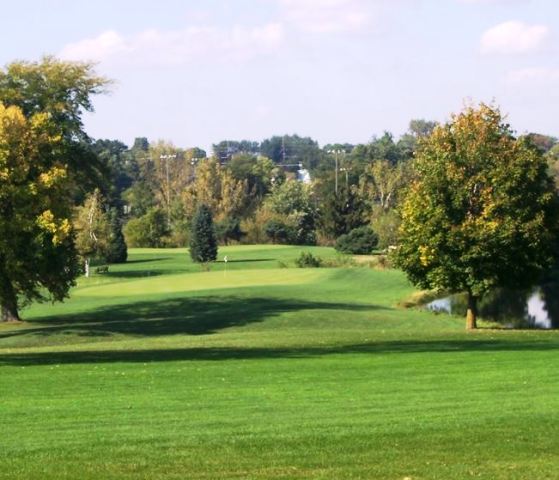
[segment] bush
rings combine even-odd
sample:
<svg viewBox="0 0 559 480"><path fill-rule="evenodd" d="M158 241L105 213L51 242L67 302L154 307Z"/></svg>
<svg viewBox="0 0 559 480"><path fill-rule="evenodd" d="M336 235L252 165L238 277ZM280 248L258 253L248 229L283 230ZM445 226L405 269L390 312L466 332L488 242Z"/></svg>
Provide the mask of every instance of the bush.
<svg viewBox="0 0 559 480"><path fill-rule="evenodd" d="M300 256L295 260L296 266L300 268L319 268L322 264L322 258L313 256L311 252L301 252Z"/></svg>
<svg viewBox="0 0 559 480"><path fill-rule="evenodd" d="M267 237L274 243L284 244L288 244L292 243L296 235L295 229L291 226L279 220L271 220L266 223L264 230Z"/></svg>
<svg viewBox="0 0 559 480"><path fill-rule="evenodd" d="M171 230L167 236L165 246L170 247L185 247L189 245L190 233L190 221L183 218L178 220L174 220Z"/></svg>
<svg viewBox="0 0 559 480"><path fill-rule="evenodd" d="M245 234L241 228L240 220L236 218L228 218L216 223L216 234L219 242L222 244L228 245L230 241L240 241Z"/></svg>
<svg viewBox="0 0 559 480"><path fill-rule="evenodd" d="M126 244L132 247L160 247L164 246L165 238L168 233L166 225L166 218L164 212L159 209L150 209L146 214L140 217L129 220L124 229L124 233L126 240Z"/></svg>
<svg viewBox="0 0 559 480"><path fill-rule="evenodd" d="M285 221L278 219L269 220L266 224L264 229L267 237L274 243L298 245L316 245L316 235L308 221L308 216L300 212L296 212L293 214L285 217Z"/></svg>
<svg viewBox="0 0 559 480"><path fill-rule="evenodd" d="M336 242L335 249L340 252L350 254L370 254L374 248L378 245L378 237L374 231L369 227L358 227L347 234L340 236Z"/></svg>

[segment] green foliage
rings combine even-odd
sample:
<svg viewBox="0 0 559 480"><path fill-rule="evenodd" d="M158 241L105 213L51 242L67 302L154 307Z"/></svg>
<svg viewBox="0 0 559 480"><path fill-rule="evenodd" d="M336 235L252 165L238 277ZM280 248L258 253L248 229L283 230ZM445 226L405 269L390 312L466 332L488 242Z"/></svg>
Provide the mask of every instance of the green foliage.
<svg viewBox="0 0 559 480"><path fill-rule="evenodd" d="M280 220L272 219L265 224L264 230L266 235L273 243L282 244L286 244L295 243L294 240L296 236L295 229L291 226Z"/></svg>
<svg viewBox="0 0 559 480"><path fill-rule="evenodd" d="M340 236L337 241L335 248L342 253L353 254L370 254L377 245L378 243L378 236L369 226L364 226L352 230L347 234Z"/></svg>
<svg viewBox="0 0 559 480"><path fill-rule="evenodd" d="M314 256L311 252L303 251L300 255L295 261L295 265L300 268L317 268L321 267L322 263L322 259L318 256Z"/></svg>
<svg viewBox="0 0 559 480"><path fill-rule="evenodd" d="M101 186L106 173L105 169L91 148L90 140L83 127L82 115L84 111L93 112L92 96L105 92L110 81L95 74L94 65L90 63L62 61L48 55L38 62L17 61L9 64L0 71L0 101L6 106L17 106L27 118L41 112L47 115L61 137L57 150L68 169L68 176L74 180L76 198L85 192Z"/></svg>
<svg viewBox="0 0 559 480"><path fill-rule="evenodd" d="M93 193L87 196L83 206L77 208L74 223L76 234L76 245L78 252L85 262L85 274L89 277L89 266L91 258L98 258L105 259L109 249L112 231L109 217L104 208L104 200L97 188Z"/></svg>
<svg viewBox="0 0 559 480"><path fill-rule="evenodd" d="M283 136L274 136L263 141L260 146L260 150L261 154L269 158L276 164L293 164L301 162L307 170L311 170L317 167L324 155L320 149L317 142L308 137L301 137L297 135L285 135Z"/></svg>
<svg viewBox="0 0 559 480"><path fill-rule="evenodd" d="M125 190L131 187L135 172L127 154L127 146L123 143L117 140L108 140L96 140L92 145L92 150L97 156L105 172L105 178L101 190L105 197L108 205L112 208L123 208L122 194Z"/></svg>
<svg viewBox="0 0 559 480"><path fill-rule="evenodd" d="M396 209L382 210L384 209L373 209L373 218L371 222L371 227L378 237L378 248L382 249L386 249L391 246L396 246L399 242L398 238L401 221L400 215Z"/></svg>
<svg viewBox="0 0 559 480"><path fill-rule="evenodd" d="M355 189L344 186L339 189L338 195L334 194L332 182L321 183L316 193L320 206L318 213L318 223L320 231L324 236L332 240L337 238L341 235L346 234L354 229L364 225L366 216L366 207L361 197Z"/></svg>
<svg viewBox="0 0 559 480"><path fill-rule="evenodd" d="M409 132L416 138L422 138L430 136L437 125L437 122L431 121L427 121L423 119L412 119L409 123Z"/></svg>
<svg viewBox="0 0 559 480"><path fill-rule="evenodd" d="M106 262L117 264L126 262L128 256L127 247L122 230L122 221L118 212L118 210L113 208L110 212L110 228L111 230L109 238L109 242L106 254Z"/></svg>
<svg viewBox="0 0 559 480"><path fill-rule="evenodd" d="M276 222L270 225L270 238L281 238L283 242L302 245L312 245L316 243L315 225L316 211L312 201L310 188L306 185L300 182L292 180L279 185L275 185L271 193L265 200L264 207L277 215L273 220Z"/></svg>
<svg viewBox="0 0 559 480"><path fill-rule="evenodd" d="M240 220L237 218L228 218L216 223L215 228L218 241L222 244L228 245L230 241L239 241L243 238L244 234L241 228Z"/></svg>
<svg viewBox="0 0 559 480"><path fill-rule="evenodd" d="M131 213L136 217L140 217L146 214L148 211L156 206L155 195L151 186L146 182L142 180L134 183L130 188L123 192L122 197L127 204Z"/></svg>
<svg viewBox="0 0 559 480"><path fill-rule="evenodd" d="M552 247L556 237L556 195L543 156L524 139L515 140L508 125L504 124L499 110L482 104L478 109L470 107L452 119L450 123L436 128L431 136L422 142L415 166L417 177L410 187L402 209L401 245L396 254L397 263L407 274L411 281L422 288L469 292L472 301L494 287L507 286L519 288L535 283L544 268L548 267L553 259Z"/></svg>
<svg viewBox="0 0 559 480"><path fill-rule="evenodd" d="M131 247L160 247L165 245L165 240L168 233L167 226L167 221L165 212L157 208L151 208L142 216L138 218L134 218L128 221L124 228L124 233L127 245Z"/></svg>
<svg viewBox="0 0 559 480"><path fill-rule="evenodd" d="M235 155L255 155L260 152L260 148L258 142L246 140L238 141L228 140L224 140L212 145L212 149L215 157L221 162L229 162Z"/></svg>
<svg viewBox="0 0 559 480"><path fill-rule="evenodd" d="M0 293L1 321L19 319L18 307L33 300L62 300L67 294L78 272L76 253L70 220L72 204L70 195L72 183L69 179L68 170L64 157L60 153L63 141L60 135L61 127L45 112L33 114L28 119L18 106L6 107L0 103Z"/></svg>
<svg viewBox="0 0 559 480"><path fill-rule="evenodd" d="M190 234L190 257L194 262L203 263L217 260L218 248L211 211L205 204L201 204L198 209L193 219Z"/></svg>

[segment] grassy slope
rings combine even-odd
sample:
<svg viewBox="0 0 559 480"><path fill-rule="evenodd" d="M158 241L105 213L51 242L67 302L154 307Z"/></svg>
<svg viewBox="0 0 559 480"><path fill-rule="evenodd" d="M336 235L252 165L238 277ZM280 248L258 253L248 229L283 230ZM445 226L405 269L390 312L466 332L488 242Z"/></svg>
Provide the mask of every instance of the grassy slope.
<svg viewBox="0 0 559 480"><path fill-rule="evenodd" d="M395 309L392 305L412 292L400 273L353 269L278 269L278 259L291 263L300 251L293 247L259 247L223 248L230 260L225 273L222 262L206 273L188 262L184 251L136 250L127 265L111 267L111 275L82 279L69 301L62 305L36 306L23 313L31 322L21 326L0 326L0 478L380 478L426 478L555 479L559 468L558 332L463 331L463 319ZM315 249L323 257L334 255L329 249Z"/></svg>

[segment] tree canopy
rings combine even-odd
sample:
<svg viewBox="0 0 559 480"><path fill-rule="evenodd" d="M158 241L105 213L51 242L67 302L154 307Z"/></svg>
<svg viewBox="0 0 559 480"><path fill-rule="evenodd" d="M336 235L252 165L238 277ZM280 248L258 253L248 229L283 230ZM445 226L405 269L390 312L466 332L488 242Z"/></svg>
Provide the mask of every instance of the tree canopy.
<svg viewBox="0 0 559 480"><path fill-rule="evenodd" d="M60 300L65 297L78 272L71 216L76 191L99 178L99 164L89 145L89 139L83 128L82 117L83 111L93 111L91 96L104 91L108 80L96 75L91 64L61 61L46 56L41 62L13 62L0 71L0 300L3 320L18 320L18 306L30 301L47 299Z"/></svg>
<svg viewBox="0 0 559 480"><path fill-rule="evenodd" d="M401 245L397 253L397 262L413 283L425 288L468 293L468 309L467 328L476 328L476 300L492 288L502 286L517 288L533 284L544 269L552 263L556 224L556 196L543 155L524 138L516 139L498 109L482 104L478 108L468 107L445 125L436 127L430 136L421 141L415 164L415 176L402 206Z"/></svg>
<svg viewBox="0 0 559 480"><path fill-rule="evenodd" d="M58 127L46 113L36 113L27 118L18 106L6 107L0 103L0 301L3 321L19 320L18 304L49 297L59 301L65 296L77 273L77 264L70 220L72 203L69 198L68 168L59 157L58 150L62 141Z"/></svg>

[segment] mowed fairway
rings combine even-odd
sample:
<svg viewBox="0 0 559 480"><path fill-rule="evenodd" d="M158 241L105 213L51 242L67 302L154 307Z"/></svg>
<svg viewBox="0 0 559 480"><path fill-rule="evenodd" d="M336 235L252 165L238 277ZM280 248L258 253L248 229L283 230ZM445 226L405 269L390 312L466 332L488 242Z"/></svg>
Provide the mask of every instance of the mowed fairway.
<svg viewBox="0 0 559 480"><path fill-rule="evenodd" d="M296 269L292 263L302 249L293 247L247 246L220 248L220 259L227 254L230 262L214 264L209 273L190 263L186 250L132 250L128 264L111 267L109 274L82 279L64 304L34 306L22 312L28 323L0 326L0 478L21 479L426 479L559 479L559 332L482 330L466 334L463 319L396 307L397 302L414 292L400 272L356 268ZM324 258L335 257L333 249L305 248Z"/></svg>

